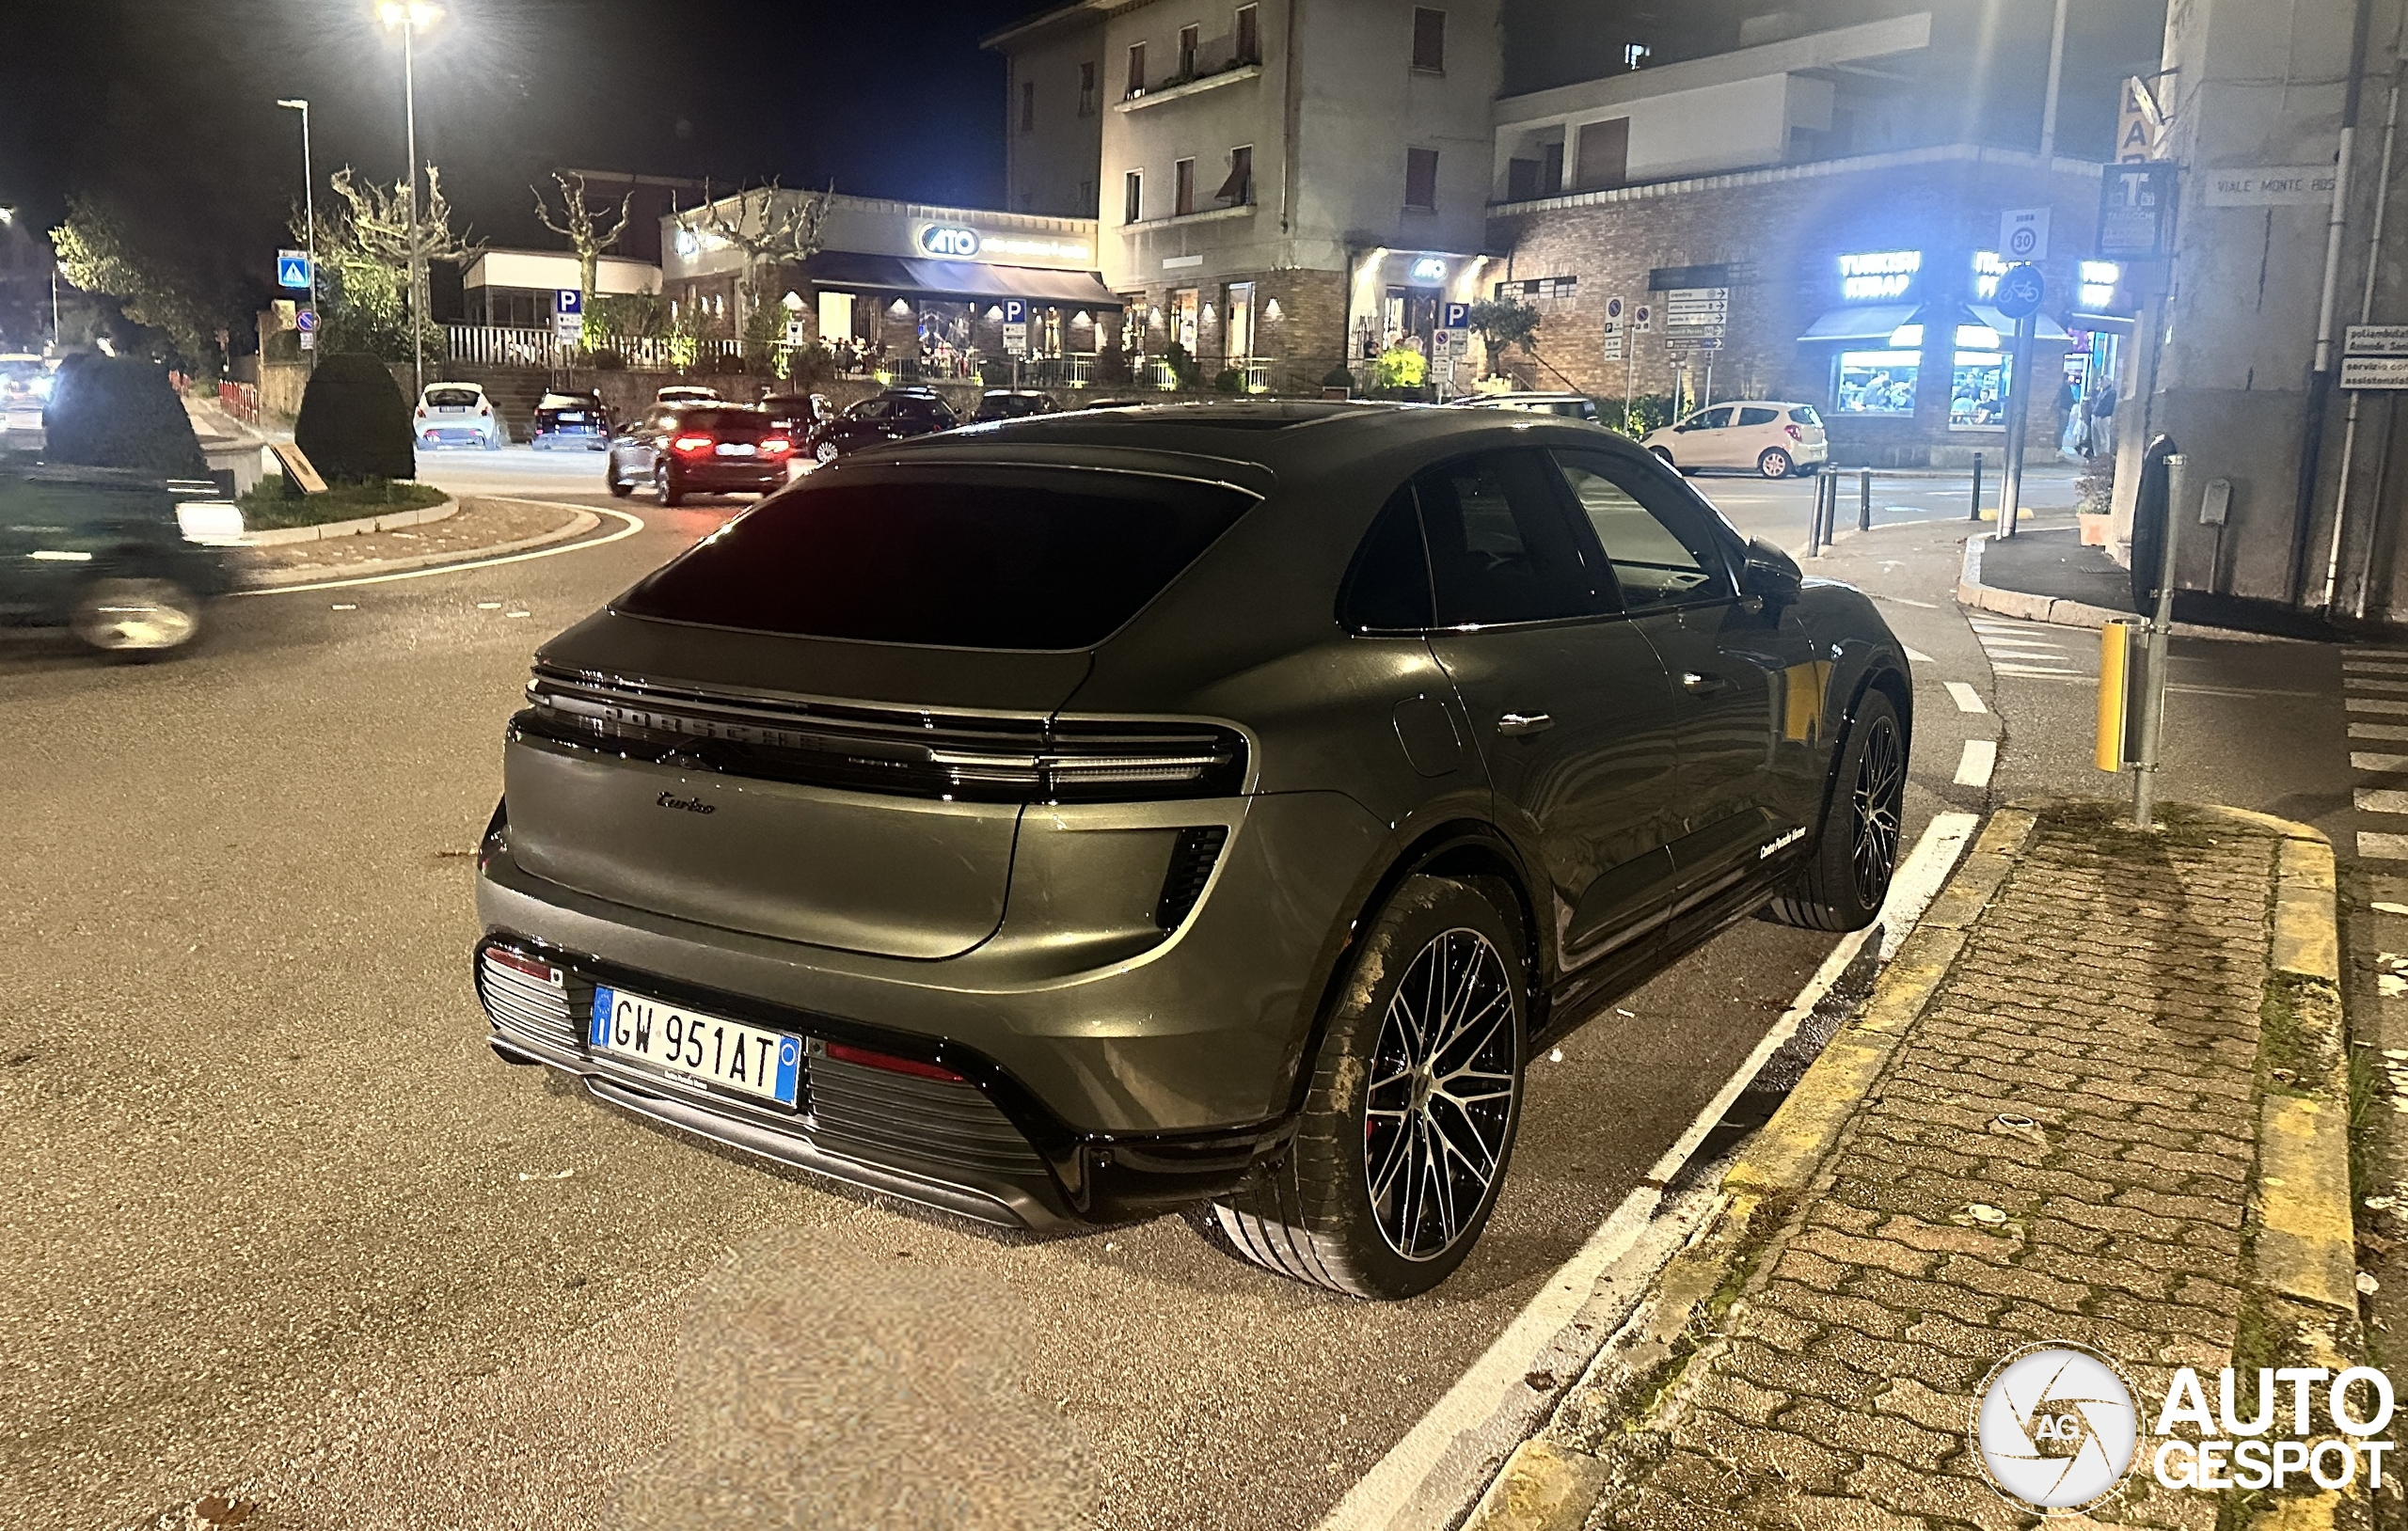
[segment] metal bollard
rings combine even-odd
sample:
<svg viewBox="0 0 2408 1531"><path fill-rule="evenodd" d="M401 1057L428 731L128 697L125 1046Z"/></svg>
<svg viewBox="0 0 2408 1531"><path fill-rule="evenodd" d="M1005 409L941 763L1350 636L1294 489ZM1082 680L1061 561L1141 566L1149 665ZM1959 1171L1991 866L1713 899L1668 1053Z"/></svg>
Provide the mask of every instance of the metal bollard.
<svg viewBox="0 0 2408 1531"><path fill-rule="evenodd" d="M1972 457L1972 495L1969 520L1976 522L1980 519L1983 482L1984 454L1977 450Z"/></svg>
<svg viewBox="0 0 2408 1531"><path fill-rule="evenodd" d="M1829 545L1828 523L1828 507L1831 491L1835 481L1829 473L1816 475L1814 498L1810 528L1809 549L1810 556L1819 557L1824 547Z"/></svg>
<svg viewBox="0 0 2408 1531"><path fill-rule="evenodd" d="M1861 532L1870 531L1872 523L1873 497L1873 470L1867 467L1861 470L1861 483L1859 529Z"/></svg>

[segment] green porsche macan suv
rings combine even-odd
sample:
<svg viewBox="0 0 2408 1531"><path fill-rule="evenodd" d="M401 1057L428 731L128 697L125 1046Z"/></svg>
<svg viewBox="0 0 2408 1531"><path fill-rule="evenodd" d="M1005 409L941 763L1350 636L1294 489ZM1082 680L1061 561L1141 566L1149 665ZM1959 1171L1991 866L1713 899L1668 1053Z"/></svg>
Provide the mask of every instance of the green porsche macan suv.
<svg viewBox="0 0 2408 1531"><path fill-rule="evenodd" d="M751 510L544 647L505 745L505 793L482 847L476 977L500 1056L570 1071L605 1101L726 1144L975 1219L1029 1226L1117 1220L1207 1202L1238 1249L1287 1276L1375 1298L1424 1291L1460 1264L1495 1205L1536 1050L1733 921L1757 912L1831 931L1872 921L1896 860L1912 696L1902 650L1867 599L1741 537L1673 473L1597 426L1526 413L1318 402L1152 406L1037 417L862 451Z"/></svg>

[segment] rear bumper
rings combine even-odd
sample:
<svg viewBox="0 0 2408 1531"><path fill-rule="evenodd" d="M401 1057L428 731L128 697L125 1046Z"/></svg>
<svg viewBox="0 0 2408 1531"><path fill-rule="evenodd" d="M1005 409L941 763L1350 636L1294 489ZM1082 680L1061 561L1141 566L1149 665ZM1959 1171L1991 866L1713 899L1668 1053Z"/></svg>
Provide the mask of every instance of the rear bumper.
<svg viewBox="0 0 2408 1531"><path fill-rule="evenodd" d="M708 461L699 464L672 463L667 469L672 480L682 490L704 492L750 492L783 487L790 475L784 459L769 460L752 459L731 461Z"/></svg>

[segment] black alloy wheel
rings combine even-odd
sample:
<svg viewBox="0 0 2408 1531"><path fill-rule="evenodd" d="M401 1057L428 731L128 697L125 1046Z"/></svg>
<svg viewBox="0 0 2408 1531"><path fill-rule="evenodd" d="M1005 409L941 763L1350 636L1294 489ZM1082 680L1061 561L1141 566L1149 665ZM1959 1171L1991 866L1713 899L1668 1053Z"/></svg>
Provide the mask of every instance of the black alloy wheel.
<svg viewBox="0 0 2408 1531"><path fill-rule="evenodd" d="M1895 871L1900 835L1906 757L1894 716L1872 718L1850 795L1850 864L1859 903L1877 908Z"/></svg>
<svg viewBox="0 0 2408 1531"><path fill-rule="evenodd" d="M1364 1112L1366 1186L1380 1232L1391 1250L1410 1260L1443 1255L1465 1231L1469 1212L1485 1199L1504 1162L1518 1081L1513 995L1502 956L1480 931L1457 927L1425 944L1389 1002L1376 1048Z"/></svg>
<svg viewBox="0 0 2408 1531"><path fill-rule="evenodd" d="M1803 848L1798 876L1765 909L1769 919L1809 929L1842 932L1863 928L1877 919L1896 868L1908 761L1907 736L1892 699L1880 690L1868 690L1859 702L1854 721L1843 742L1819 829Z"/></svg>

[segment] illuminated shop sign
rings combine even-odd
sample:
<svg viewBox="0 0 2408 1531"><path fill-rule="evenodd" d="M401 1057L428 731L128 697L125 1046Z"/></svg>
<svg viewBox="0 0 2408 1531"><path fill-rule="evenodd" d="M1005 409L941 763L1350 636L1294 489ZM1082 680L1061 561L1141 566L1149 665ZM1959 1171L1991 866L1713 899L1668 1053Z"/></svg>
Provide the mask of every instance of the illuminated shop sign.
<svg viewBox="0 0 2408 1531"><path fill-rule="evenodd" d="M2078 302L2083 308L2092 310L2105 309L2113 304L2121 280L2121 270L2118 264L2112 262L2087 260L2081 262Z"/></svg>
<svg viewBox="0 0 2408 1531"><path fill-rule="evenodd" d="M1446 262L1439 257L1422 257L1413 261L1410 268L1410 274L1413 280L1427 283L1442 283L1446 275Z"/></svg>
<svg viewBox="0 0 2408 1531"><path fill-rule="evenodd" d="M1988 303L1994 301L2000 279L2010 267L1995 251L1976 251L1972 258L1974 302Z"/></svg>
<svg viewBox="0 0 2408 1531"><path fill-rule="evenodd" d="M919 227L913 243L926 255L951 260L985 259L1004 261L1027 260L1065 263L1085 267L1093 264L1090 245L1079 241L1026 233L984 231L963 225L931 223Z"/></svg>
<svg viewBox="0 0 2408 1531"><path fill-rule="evenodd" d="M1842 255L1839 259L1843 298L1850 302L1876 302L1904 297L1911 289L1924 259L1918 250Z"/></svg>

